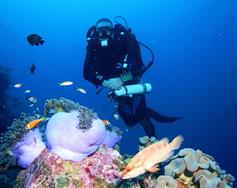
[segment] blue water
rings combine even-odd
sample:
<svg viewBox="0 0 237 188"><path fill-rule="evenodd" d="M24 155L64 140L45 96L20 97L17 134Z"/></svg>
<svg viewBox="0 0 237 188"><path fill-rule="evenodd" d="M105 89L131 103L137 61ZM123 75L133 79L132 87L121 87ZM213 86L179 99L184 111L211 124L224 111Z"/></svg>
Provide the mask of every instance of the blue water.
<svg viewBox="0 0 237 188"><path fill-rule="evenodd" d="M237 44L237 0L181 0L177 1L145 0L128 1L124 0L117 1L105 0L89 0L85 1L75 0L68 1L64 0L10 0L2 1L0 3L0 65L9 67L13 69L11 73L12 85L8 91L9 97L8 103L13 104L12 99L17 98L22 102L22 106L10 109L15 113L34 111L25 100L24 89L31 89L33 96L37 97L38 101L37 105L42 113L43 105L46 99L64 97L71 99L96 111L101 118L110 120L113 124L121 128L124 132L120 147L122 152L134 154L138 149L138 137L143 136L144 132L139 125L126 131L126 126L121 120L117 121L112 118L113 103L109 102L104 91L99 96L95 94L95 87L83 79L82 71L85 54L87 29L94 24L100 17L107 17L111 19L118 15L124 16L136 35L138 40L148 45L154 51L156 60L151 69L143 76L143 81L152 83L153 89L151 93L147 95L147 104L163 114L182 116L182 120L172 124L161 124L154 121L159 138L166 137L171 139L180 134L185 138L182 147L190 147L201 150L213 156L223 169L237 177L237 168L236 164L237 154L236 150L237 138ZM31 47L25 38L32 33L36 33L43 37L46 41L43 46ZM65 80L70 80L76 83L71 87L58 87L57 83ZM142 47L144 62L148 62L150 58L149 53ZM30 74L29 68L33 62L37 67L35 76ZM87 94L82 94L75 90L75 86L87 89ZM18 82L23 83L23 87L19 89L14 88L13 84Z"/></svg>

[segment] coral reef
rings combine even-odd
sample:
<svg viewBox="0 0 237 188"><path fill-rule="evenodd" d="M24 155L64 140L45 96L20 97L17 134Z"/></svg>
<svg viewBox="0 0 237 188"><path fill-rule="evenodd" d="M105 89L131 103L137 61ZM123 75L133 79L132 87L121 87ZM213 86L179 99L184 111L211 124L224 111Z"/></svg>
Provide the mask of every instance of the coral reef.
<svg viewBox="0 0 237 188"><path fill-rule="evenodd" d="M229 188L233 187L233 182L235 179L232 175L228 174L220 168L218 164L212 156L206 154L199 150L196 151L190 148L179 150L179 153L174 156L168 161L160 165L160 172L152 173L148 172L143 175L139 176L135 178L122 181L119 186L121 188L131 187L132 188L152 188L156 187L163 188L202 188ZM139 148L140 150L148 146L157 141L155 138L151 138L144 136L146 137L139 138L140 143ZM124 155L124 163L127 165L133 156L129 155Z"/></svg>
<svg viewBox="0 0 237 188"><path fill-rule="evenodd" d="M9 68L4 67L0 65L0 101L0 123L1 121L0 132L1 132L5 131L7 126L9 126L11 123L13 118L13 114L10 113L9 107L7 102L8 97L7 93L6 93L9 88L9 87L11 83L10 77L10 73L11 69Z"/></svg>
<svg viewBox="0 0 237 188"><path fill-rule="evenodd" d="M27 114L23 114L19 119L15 119L11 126L9 127L7 132L1 135L0 140L1 145L0 150L1 168L5 169L10 166L16 165L16 158L19 165L24 168L28 166L40 153L45 148L45 144L42 142L41 133L49 149L58 154L65 159L76 160L74 161L80 160L93 153L98 149L99 145L104 144L113 147L118 143L122 136L117 135L118 129L114 130L106 130L103 123L92 110L66 99L55 100L53 99L46 101L45 107L49 103L48 101L55 101L55 104L59 103L62 104L62 108L66 112L59 112L53 115L46 126L40 126L41 134L38 129L30 131L25 128L27 123L39 117L38 115L28 116Z"/></svg>
<svg viewBox="0 0 237 188"><path fill-rule="evenodd" d="M100 188L115 187L120 178L120 174L121 156L117 151L105 146L101 146L94 154L81 161L77 162L70 161L64 160L56 154L47 151L47 149L42 152L41 154L26 170L19 174L16 187L22 188L23 187L55 187L59 188L74 187L89 188L91 187L96 188Z"/></svg>
<svg viewBox="0 0 237 188"><path fill-rule="evenodd" d="M194 150L190 148L186 148L179 151L179 153L172 158L168 165L165 166L165 175L169 175L169 176L173 177L179 181L179 184L186 185L190 187L211 188L219 186L223 186L233 185L234 177L229 174L226 174L225 170L221 170L220 166L218 164L213 157L206 154L199 150Z"/></svg>
<svg viewBox="0 0 237 188"><path fill-rule="evenodd" d="M215 159L199 150L194 150L190 148L180 150L178 154L155 166L161 169L157 172L151 171L143 174L132 179L122 180L122 173L133 156L129 155L120 156L119 149L117 143L120 141L122 132L117 128L111 125L104 125L103 123L93 111L79 104L64 98L47 100L45 104L44 115L48 117L49 121L31 130L25 128L26 124L35 119L39 118L39 115L32 115L22 114L20 118L14 120L12 124L4 134L1 134L0 141L0 163L1 167L0 174L0 185L9 186L13 185L15 175L21 169L12 167L17 164L26 169L20 171L17 177L16 183L14 187L20 188L35 187L41 187L70 188L74 187L95 188L111 187L123 188L127 187L132 188L152 188L156 187L163 188L211 188L232 187L235 178L221 169ZM158 141L155 138L143 137L139 139L139 151ZM12 176L6 175L12 171L14 172Z"/></svg>
<svg viewBox="0 0 237 188"><path fill-rule="evenodd" d="M17 167L11 167L4 171L1 171L0 174L0 187L3 188L10 188L14 187L14 186L16 182L17 177L21 169L20 168L16 166Z"/></svg>

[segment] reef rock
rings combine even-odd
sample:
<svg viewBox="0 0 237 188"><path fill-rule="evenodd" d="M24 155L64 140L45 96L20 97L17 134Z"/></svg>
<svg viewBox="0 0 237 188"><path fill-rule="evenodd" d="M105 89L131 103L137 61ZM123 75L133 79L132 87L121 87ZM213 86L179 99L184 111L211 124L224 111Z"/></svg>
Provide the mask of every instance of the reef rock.
<svg viewBox="0 0 237 188"><path fill-rule="evenodd" d="M67 188L75 187L88 188L101 188L114 187L121 177L120 170L122 162L120 154L115 150L106 146L100 146L100 148L92 155L79 162L75 162L68 160L64 160L58 155L45 149L35 161L25 170L20 173L17 179L17 183L16 187L22 188L35 187L44 187Z"/></svg>

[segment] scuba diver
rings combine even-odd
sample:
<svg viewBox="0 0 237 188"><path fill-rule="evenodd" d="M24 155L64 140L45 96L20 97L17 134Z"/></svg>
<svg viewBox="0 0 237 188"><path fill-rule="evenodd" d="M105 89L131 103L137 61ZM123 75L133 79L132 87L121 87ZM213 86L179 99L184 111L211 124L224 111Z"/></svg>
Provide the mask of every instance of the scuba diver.
<svg viewBox="0 0 237 188"><path fill-rule="evenodd" d="M155 129L151 119L153 119L159 122L168 123L174 122L182 117L172 117L163 115L148 107L147 107L144 93L146 93L147 85L143 84L140 84L140 80L145 71L152 65L146 67L143 63L139 44L143 44L137 41L135 36L132 32L130 28L127 28L127 23L125 19L119 16L119 18L122 18L126 24L125 26L115 20L117 22L113 27L113 23L108 18L102 18L97 21L95 25L90 28L87 33L87 48L83 70L83 74L84 78L93 84L98 87L101 86L107 88L111 91L109 96L115 100L117 107L117 112L129 128L138 123L141 124L148 137L156 137ZM136 86L141 86L144 88L143 92L136 92ZM122 88L124 89L125 93L121 95L116 95L116 91L118 91ZM132 88L133 93L128 93L126 86Z"/></svg>

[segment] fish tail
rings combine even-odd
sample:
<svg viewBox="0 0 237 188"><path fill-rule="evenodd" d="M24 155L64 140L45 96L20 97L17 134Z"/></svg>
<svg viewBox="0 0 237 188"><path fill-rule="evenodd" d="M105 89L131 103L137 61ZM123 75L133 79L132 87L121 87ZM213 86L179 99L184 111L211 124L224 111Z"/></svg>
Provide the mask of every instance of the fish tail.
<svg viewBox="0 0 237 188"><path fill-rule="evenodd" d="M46 117L44 116L39 119L42 121L46 120Z"/></svg>
<svg viewBox="0 0 237 188"><path fill-rule="evenodd" d="M182 136L178 135L180 136L178 136L175 138L173 140L170 144L173 149L178 149L181 145L183 141L184 140Z"/></svg>

